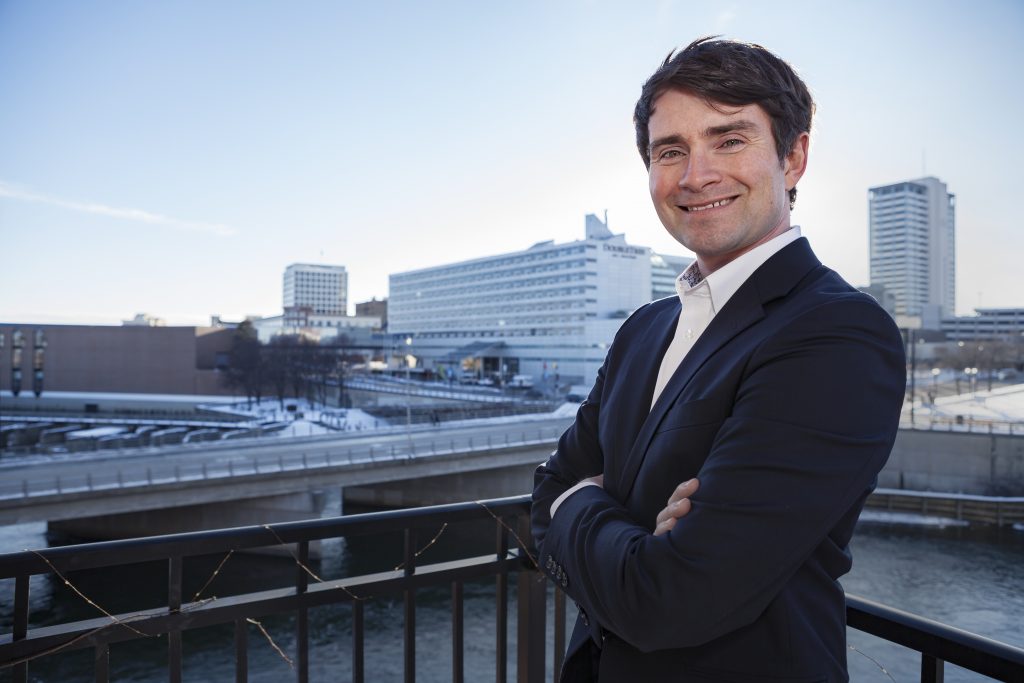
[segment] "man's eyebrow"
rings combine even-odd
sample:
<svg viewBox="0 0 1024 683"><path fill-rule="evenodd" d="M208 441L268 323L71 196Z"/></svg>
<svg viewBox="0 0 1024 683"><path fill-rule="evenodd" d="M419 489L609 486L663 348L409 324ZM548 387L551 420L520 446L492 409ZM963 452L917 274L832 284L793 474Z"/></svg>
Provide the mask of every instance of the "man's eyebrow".
<svg viewBox="0 0 1024 683"><path fill-rule="evenodd" d="M744 119L739 119L717 126L709 127L703 131L702 137L713 137L734 132L738 132L755 130L759 127L752 121Z"/></svg>
<svg viewBox="0 0 1024 683"><path fill-rule="evenodd" d="M736 132L742 132L756 130L760 127L751 120L743 119L739 119L721 125L709 127L702 131L701 137L709 138ZM686 144L686 140L683 136L676 134L672 134L655 139L650 142L648 148L649 152L660 146L667 145Z"/></svg>
<svg viewBox="0 0 1024 683"><path fill-rule="evenodd" d="M678 134L674 134L651 140L648 146L648 150L650 151L660 146L667 145L673 145L683 143L685 142L684 138Z"/></svg>

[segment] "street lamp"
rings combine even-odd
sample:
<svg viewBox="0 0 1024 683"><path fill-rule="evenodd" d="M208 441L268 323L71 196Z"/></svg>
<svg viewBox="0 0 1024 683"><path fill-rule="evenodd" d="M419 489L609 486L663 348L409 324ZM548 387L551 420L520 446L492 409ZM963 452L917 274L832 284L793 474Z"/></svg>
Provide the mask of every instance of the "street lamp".
<svg viewBox="0 0 1024 683"><path fill-rule="evenodd" d="M407 393L407 433L411 428L411 400L412 396L411 381L411 365L415 362L415 358L411 353L411 348L413 340L412 336L405 337L406 351L405 358Z"/></svg>
<svg viewBox="0 0 1024 683"><path fill-rule="evenodd" d="M964 367L964 373L967 377L969 382L969 390L972 394L972 396L976 394L976 382L978 371L978 367Z"/></svg>

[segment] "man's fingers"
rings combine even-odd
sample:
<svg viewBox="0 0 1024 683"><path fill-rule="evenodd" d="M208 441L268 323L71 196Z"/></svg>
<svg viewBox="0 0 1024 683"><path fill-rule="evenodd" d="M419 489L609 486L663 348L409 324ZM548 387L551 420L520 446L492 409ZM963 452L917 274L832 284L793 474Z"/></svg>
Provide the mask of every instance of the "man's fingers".
<svg viewBox="0 0 1024 683"><path fill-rule="evenodd" d="M681 483L676 488L670 497L666 506L657 514L656 521L655 536L664 534L674 527L676 520L688 514L692 508L692 504L689 498L696 492L699 486L699 481L695 478Z"/></svg>
<svg viewBox="0 0 1024 683"><path fill-rule="evenodd" d="M688 498L668 504L657 516L655 524L660 525L669 520L674 520L686 515L691 510L691 503Z"/></svg>
<svg viewBox="0 0 1024 683"><path fill-rule="evenodd" d="M673 492L668 501L669 506L673 503L690 497L698 490L699 482L695 477L679 484Z"/></svg>
<svg viewBox="0 0 1024 683"><path fill-rule="evenodd" d="M674 526L676 522L676 518L669 518L664 521L659 523L656 528L653 534L655 536L661 535L666 533L671 530Z"/></svg>

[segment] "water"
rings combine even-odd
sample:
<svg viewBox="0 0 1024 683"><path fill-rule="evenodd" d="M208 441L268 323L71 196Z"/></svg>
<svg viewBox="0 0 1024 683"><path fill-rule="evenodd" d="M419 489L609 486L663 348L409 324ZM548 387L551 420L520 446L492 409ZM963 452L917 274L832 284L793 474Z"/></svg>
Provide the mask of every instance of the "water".
<svg viewBox="0 0 1024 683"><path fill-rule="evenodd" d="M841 582L848 592L1019 647L1024 647L1024 531L1007 527L997 528L983 525L953 526L919 525L861 521L853 541L854 568ZM857 649L847 654L852 682L892 681L868 657L880 663L898 682L919 680L920 656L850 628L847 643ZM947 664L946 682L955 683L991 680Z"/></svg>
<svg viewBox="0 0 1024 683"><path fill-rule="evenodd" d="M1021 618L1024 606L1024 531L975 525L962 527L862 521L853 542L854 569L842 582L849 592L1018 646L1024 646ZM153 564L74 574L73 583L112 612L166 604L166 564ZM417 680L427 683L451 680L451 596L447 587L417 592ZM365 602L365 669L368 681L399 681L402 677L402 597L380 596ZM351 680L351 607L339 604L310 610L310 680ZM467 681L494 680L496 593L493 578L465 586L465 653ZM849 632L851 681L918 681L919 655L853 630ZM401 560L401 538L336 540L324 543L323 558L314 568L325 577L391 569ZM231 625L186 632L183 637L185 681L233 681L234 634ZM294 580L295 566L291 558L248 556L231 557L203 595L228 595L284 585ZM135 683L166 681L166 639L159 638L112 645L110 679ZM95 611L53 578L38 578L31 584L32 627L63 619L96 617ZM290 667L254 625L249 627L249 680L267 683L294 679ZM92 650L57 654L50 663L34 663L30 668L30 680L62 683L93 680ZM490 551L494 531L490 521L466 528L450 527L420 559L429 563L469 543L480 554ZM0 528L0 552L45 545L44 524ZM185 568L185 596L190 597L205 584L222 557L188 559ZM258 619L278 646L288 653L294 652L295 618L284 615ZM0 632L10 632L13 581L0 581ZM952 683L987 680L947 665L946 680ZM509 636L515 641L515 576L510 577ZM509 680L514 680L514 641L509 648ZM2 670L0 682L10 681L10 670Z"/></svg>

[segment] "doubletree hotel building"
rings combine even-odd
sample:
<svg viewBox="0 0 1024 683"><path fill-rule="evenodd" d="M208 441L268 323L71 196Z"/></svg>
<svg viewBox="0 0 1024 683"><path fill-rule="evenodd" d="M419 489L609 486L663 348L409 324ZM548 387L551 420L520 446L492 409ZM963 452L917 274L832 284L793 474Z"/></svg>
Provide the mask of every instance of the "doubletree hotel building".
<svg viewBox="0 0 1024 683"><path fill-rule="evenodd" d="M628 245L622 234L613 234L597 216L587 215L585 239L568 243L541 242L525 250L390 275L389 284L389 329L397 346L406 346L402 354L412 356L427 369L456 376L531 375L537 381L557 381L560 385L592 383L618 327L633 310L657 297L674 295L674 277L690 263L690 259L655 254L649 247Z"/></svg>

